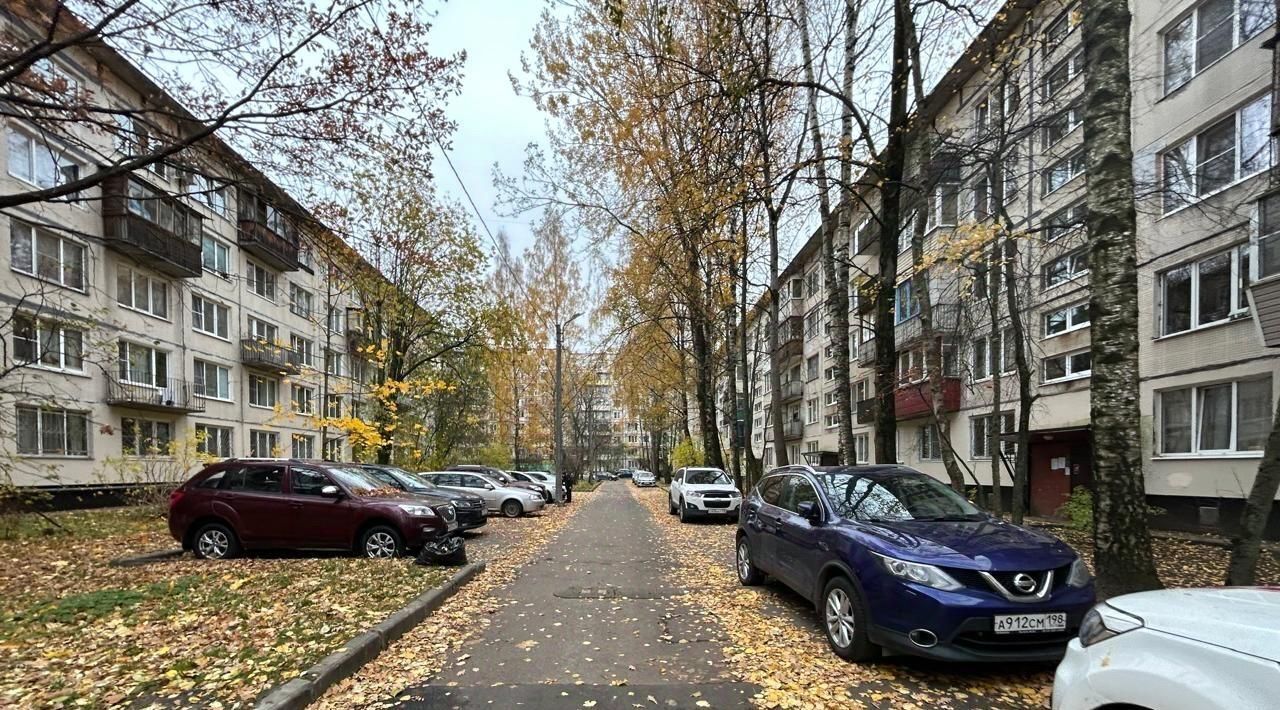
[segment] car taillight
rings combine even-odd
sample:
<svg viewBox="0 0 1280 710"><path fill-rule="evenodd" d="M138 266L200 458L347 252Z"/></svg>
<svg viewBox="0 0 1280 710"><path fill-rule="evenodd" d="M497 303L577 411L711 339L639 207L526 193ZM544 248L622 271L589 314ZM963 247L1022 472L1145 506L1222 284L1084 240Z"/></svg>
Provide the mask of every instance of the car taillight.
<svg viewBox="0 0 1280 710"><path fill-rule="evenodd" d="M171 509L178 504L184 495L184 491L179 488L171 492L169 499L169 508Z"/></svg>

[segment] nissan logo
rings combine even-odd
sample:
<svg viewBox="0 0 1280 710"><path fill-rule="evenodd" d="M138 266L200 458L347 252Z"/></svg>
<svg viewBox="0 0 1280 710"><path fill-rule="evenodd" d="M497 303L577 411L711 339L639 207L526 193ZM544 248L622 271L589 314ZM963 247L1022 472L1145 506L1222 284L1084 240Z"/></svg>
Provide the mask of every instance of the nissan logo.
<svg viewBox="0 0 1280 710"><path fill-rule="evenodd" d="M1035 579L1026 573L1018 573L1013 578L1013 585L1018 591L1025 594L1029 594L1033 592L1037 585Z"/></svg>

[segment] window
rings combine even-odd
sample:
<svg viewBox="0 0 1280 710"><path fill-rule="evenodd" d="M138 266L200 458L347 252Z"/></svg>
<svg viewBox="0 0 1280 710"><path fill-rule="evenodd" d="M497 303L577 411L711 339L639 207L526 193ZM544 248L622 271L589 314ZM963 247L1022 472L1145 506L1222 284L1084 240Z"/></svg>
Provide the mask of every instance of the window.
<svg viewBox="0 0 1280 710"><path fill-rule="evenodd" d="M976 105L974 109L974 130L980 136L986 133L989 126L990 120L990 95L984 97Z"/></svg>
<svg viewBox="0 0 1280 710"><path fill-rule="evenodd" d="M16 362L61 370L77 372L83 371L84 332L46 319L42 319L21 313L15 313L13 319L13 353Z"/></svg>
<svg viewBox="0 0 1280 710"><path fill-rule="evenodd" d="M1280 191L1266 196L1259 200L1257 221L1258 227L1257 245L1258 255L1258 278L1266 278L1280 273Z"/></svg>
<svg viewBox="0 0 1280 710"><path fill-rule="evenodd" d="M313 295L308 291L295 283L290 283L290 311L294 314L306 318L310 318L312 313L313 299Z"/></svg>
<svg viewBox="0 0 1280 710"><path fill-rule="evenodd" d="M992 362L994 358L993 350L995 345L991 338L985 336L973 339L971 349L971 363L974 382L990 377L992 370Z"/></svg>
<svg viewBox="0 0 1280 710"><path fill-rule="evenodd" d="M1158 392L1159 450L1161 454L1200 454L1252 452L1262 452L1271 428L1271 382L1269 378L1218 383Z"/></svg>
<svg viewBox="0 0 1280 710"><path fill-rule="evenodd" d="M918 447L917 452L920 460L937 460L941 459L941 444L938 431L934 425L929 424L921 426L917 429L917 437Z"/></svg>
<svg viewBox="0 0 1280 710"><path fill-rule="evenodd" d="M858 402L867 400L869 398L868 393L868 381L864 379L853 383L851 387L851 401L856 404Z"/></svg>
<svg viewBox="0 0 1280 710"><path fill-rule="evenodd" d="M232 440L233 432L232 428L201 424L195 424L195 431L198 453L219 458L230 458L232 454Z"/></svg>
<svg viewBox="0 0 1280 710"><path fill-rule="evenodd" d="M1070 234L1083 226L1087 217L1087 208L1084 202L1079 202L1052 214L1044 221L1043 228L1045 241L1050 243Z"/></svg>
<svg viewBox="0 0 1280 710"><path fill-rule="evenodd" d="M17 452L22 455L49 456L88 456L88 414L64 409L45 409L17 404L16 413Z"/></svg>
<svg viewBox="0 0 1280 710"><path fill-rule="evenodd" d="M324 445L323 458L327 461L344 461L343 450L344 452L343 442L342 438L332 437L325 440Z"/></svg>
<svg viewBox="0 0 1280 710"><path fill-rule="evenodd" d="M343 319L344 313L342 307L330 306L327 311L326 323L326 327L329 332L338 333L343 330Z"/></svg>
<svg viewBox="0 0 1280 710"><path fill-rule="evenodd" d="M1161 321L1161 335L1168 335L1223 321L1247 310L1247 298L1245 294L1249 272L1247 247L1237 247L1213 255L1195 262L1184 264L1164 272L1160 275Z"/></svg>
<svg viewBox="0 0 1280 710"><path fill-rule="evenodd" d="M314 389L309 387L302 386L294 384L292 385L291 396L293 411L296 413L309 416L314 414Z"/></svg>
<svg viewBox="0 0 1280 710"><path fill-rule="evenodd" d="M315 458L315 436L299 434L294 433L291 437L292 447L292 457L300 459L311 459ZM297 479L296 474L300 472L295 468L295 488Z"/></svg>
<svg viewBox="0 0 1280 710"><path fill-rule="evenodd" d="M230 250L227 245L207 235L203 235L201 243L202 249L202 265L205 270L226 277L230 272Z"/></svg>
<svg viewBox="0 0 1280 710"><path fill-rule="evenodd" d="M325 416L331 418L339 418L343 416L343 399L341 395L335 394L327 394L325 397L326 401L325 406Z"/></svg>
<svg viewBox="0 0 1280 710"><path fill-rule="evenodd" d="M118 372L120 380L127 383L148 385L156 387L165 387L167 382L167 361L168 353L149 347L121 340L118 344Z"/></svg>
<svg viewBox="0 0 1280 710"><path fill-rule="evenodd" d="M229 307L196 294L192 294L192 320L193 330L227 340L229 336Z"/></svg>
<svg viewBox="0 0 1280 710"><path fill-rule="evenodd" d="M807 374L806 381L811 381L815 380L819 377L820 367L819 355L814 355L809 357L806 364Z"/></svg>
<svg viewBox="0 0 1280 710"><path fill-rule="evenodd" d="M931 229L938 226L953 226L957 223L959 215L960 173L960 163L951 156L946 156L941 164L936 184L930 197L930 206L927 218L927 226Z"/></svg>
<svg viewBox="0 0 1280 710"><path fill-rule="evenodd" d="M900 324L920 314L920 303L914 292L914 278L910 278L897 285L895 292L895 325Z"/></svg>
<svg viewBox="0 0 1280 710"><path fill-rule="evenodd" d="M1044 377L1043 381L1047 383L1077 379L1088 377L1091 373L1091 353L1088 349L1077 352L1045 358L1043 362Z"/></svg>
<svg viewBox="0 0 1280 710"><path fill-rule="evenodd" d="M1166 94L1178 88L1240 44L1257 35L1261 30L1275 22L1275 4L1264 0L1206 0L1164 32L1164 86Z"/></svg>
<svg viewBox="0 0 1280 710"><path fill-rule="evenodd" d="M1042 90L1044 100L1049 101L1055 97L1075 78L1080 74L1083 66L1083 50L1077 50L1073 54L1057 63L1044 74Z"/></svg>
<svg viewBox="0 0 1280 710"><path fill-rule="evenodd" d="M173 435L171 422L131 418L127 417L121 419L121 435L122 451L123 455L146 456L163 456L172 454Z"/></svg>
<svg viewBox="0 0 1280 710"><path fill-rule="evenodd" d="M1050 53L1062 44L1067 37L1080 25L1080 9L1078 5L1073 5L1061 13L1047 25L1044 31L1044 40L1043 50L1045 54Z"/></svg>
<svg viewBox="0 0 1280 710"><path fill-rule="evenodd" d="M816 296L821 292L822 275L820 269L814 268L807 273L807 283L808 295L811 297Z"/></svg>
<svg viewBox="0 0 1280 710"><path fill-rule="evenodd" d="M194 360L194 384L195 394L201 397L225 400L229 401L231 397L229 376L230 372L229 368L218 365L198 359Z"/></svg>
<svg viewBox="0 0 1280 710"><path fill-rule="evenodd" d="M314 364L315 343L312 341L296 334L291 334L290 343L291 349L298 353L300 364L310 367Z"/></svg>
<svg viewBox="0 0 1280 710"><path fill-rule="evenodd" d="M905 252L911 250L914 233L915 215L914 213L902 220L897 240L899 253Z"/></svg>
<svg viewBox="0 0 1280 710"><path fill-rule="evenodd" d="M1265 94L1181 143L1161 154L1163 210L1168 213L1219 190L1272 166L1271 143L1268 135L1271 107L1270 94Z"/></svg>
<svg viewBox="0 0 1280 710"><path fill-rule="evenodd" d="M905 350L898 353L898 377L900 383L909 383L923 379L926 373L923 348L915 348L910 350Z"/></svg>
<svg viewBox="0 0 1280 710"><path fill-rule="evenodd" d="M1049 337L1090 326L1089 303L1082 302L1059 309L1046 314L1044 321L1044 336Z"/></svg>
<svg viewBox="0 0 1280 710"><path fill-rule="evenodd" d="M8 128L8 171L10 175L40 188L49 188L72 182L80 178L81 166L64 153L56 152L46 140L36 138L26 132ZM78 195L74 194L60 199L73 199Z"/></svg>
<svg viewBox="0 0 1280 710"><path fill-rule="evenodd" d="M824 393L823 400L823 404L826 408L838 405L838 390L832 390Z"/></svg>
<svg viewBox="0 0 1280 710"><path fill-rule="evenodd" d="M839 413L829 413L824 415L824 428L829 429L836 428L840 422Z"/></svg>
<svg viewBox="0 0 1280 710"><path fill-rule="evenodd" d="M248 381L249 387L249 402L251 406L271 408L276 406L278 397L278 380L258 375L249 375Z"/></svg>
<svg viewBox="0 0 1280 710"><path fill-rule="evenodd" d="M276 326L256 318L250 317L249 322L251 337L259 341L267 343L275 343L278 338L278 330Z"/></svg>
<svg viewBox="0 0 1280 710"><path fill-rule="evenodd" d="M824 373L824 379L827 383L835 380L835 374L836 368L834 366L825 368Z"/></svg>
<svg viewBox="0 0 1280 710"><path fill-rule="evenodd" d="M818 324L820 316L820 307L815 307L806 314L805 319L805 339L810 340L816 337L818 333Z"/></svg>
<svg viewBox="0 0 1280 710"><path fill-rule="evenodd" d="M1042 147L1047 150L1073 132L1082 122L1083 113L1078 104L1074 104L1044 119L1042 130Z"/></svg>
<svg viewBox="0 0 1280 710"><path fill-rule="evenodd" d="M250 457L261 458L277 457L279 453L278 434L274 432L259 430L250 430Z"/></svg>
<svg viewBox="0 0 1280 710"><path fill-rule="evenodd" d="M277 278L276 274L260 265L250 262L248 266L248 283L251 291L262 297L274 302L276 298L276 288Z"/></svg>
<svg viewBox="0 0 1280 710"><path fill-rule="evenodd" d="M1083 150L1078 150L1050 165L1042 172L1042 195L1051 194L1064 186L1082 173L1085 169Z"/></svg>
<svg viewBox="0 0 1280 710"><path fill-rule="evenodd" d="M177 203L162 192L137 180L129 179L127 186L127 194L126 206L129 212L193 244L200 244L203 237L203 217L192 209Z"/></svg>
<svg viewBox="0 0 1280 710"><path fill-rule="evenodd" d="M1063 255L1052 260L1043 267L1043 276L1044 288L1050 288L1082 276L1088 272L1087 250L1081 249Z"/></svg>
<svg viewBox="0 0 1280 710"><path fill-rule="evenodd" d="M330 375L341 376L343 373L343 354L344 353L326 348L324 351L324 371Z"/></svg>
<svg viewBox="0 0 1280 710"><path fill-rule="evenodd" d="M971 418L971 458L978 459L990 458L989 438L991 434L992 420L992 415L984 415ZM1000 427L998 434L1005 434L1012 433L1015 429L1013 412L1002 412L999 419ZM1016 451L1016 443L1006 439L1000 439L1000 450L1005 456L1012 457Z"/></svg>
<svg viewBox="0 0 1280 710"><path fill-rule="evenodd" d="M859 434L854 436L855 463L862 464L869 462L869 435L865 434Z"/></svg>
<svg viewBox="0 0 1280 710"><path fill-rule="evenodd" d="M228 187L220 183L215 179L199 173L186 173L182 179L184 192L189 195L196 201L204 205L212 212L220 216L229 217L230 212L229 208Z"/></svg>
<svg viewBox="0 0 1280 710"><path fill-rule="evenodd" d="M813 424L817 422L819 417L819 412L818 399L814 398L806 400L806 415L805 424Z"/></svg>
<svg viewBox="0 0 1280 710"><path fill-rule="evenodd" d="M82 291L86 289L85 274L86 249L83 245L44 229L39 229L15 219L10 219L11 247L11 269L57 284Z"/></svg>
<svg viewBox="0 0 1280 710"><path fill-rule="evenodd" d="M161 318L167 318L167 291L168 285L164 282L121 265L117 272L117 301L122 306Z"/></svg>

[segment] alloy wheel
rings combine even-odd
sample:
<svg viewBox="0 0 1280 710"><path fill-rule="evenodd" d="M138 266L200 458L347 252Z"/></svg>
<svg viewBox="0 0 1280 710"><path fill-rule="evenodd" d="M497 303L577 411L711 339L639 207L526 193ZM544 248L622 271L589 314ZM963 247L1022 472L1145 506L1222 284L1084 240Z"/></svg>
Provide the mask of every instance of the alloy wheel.
<svg viewBox="0 0 1280 710"><path fill-rule="evenodd" d="M744 581L750 579L751 575L751 563L749 546L746 540L744 539L739 542L737 550L737 569L740 579Z"/></svg>
<svg viewBox="0 0 1280 710"><path fill-rule="evenodd" d="M230 545L230 541L227 535L220 529L213 528L202 532L196 544L202 556L208 559L220 559L226 556Z"/></svg>
<svg viewBox="0 0 1280 710"><path fill-rule="evenodd" d="M396 549L396 541L390 533L383 531L378 531L369 536L366 541L365 548L366 556L372 558L390 558L394 557Z"/></svg>
<svg viewBox="0 0 1280 710"><path fill-rule="evenodd" d="M848 648L854 639L855 621L851 601L845 591L839 588L832 588L828 594L825 615L827 630L833 642L840 648Z"/></svg>

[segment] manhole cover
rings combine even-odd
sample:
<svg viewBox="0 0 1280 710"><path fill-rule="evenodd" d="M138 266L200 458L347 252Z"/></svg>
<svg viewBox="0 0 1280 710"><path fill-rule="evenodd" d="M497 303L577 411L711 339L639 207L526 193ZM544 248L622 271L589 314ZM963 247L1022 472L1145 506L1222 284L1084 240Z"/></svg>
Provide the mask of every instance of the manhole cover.
<svg viewBox="0 0 1280 710"><path fill-rule="evenodd" d="M567 599L626 599L647 600L667 598L682 595L685 590L670 588L631 588L611 586L601 587L572 587L556 592L554 596Z"/></svg>

